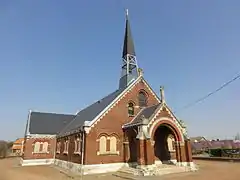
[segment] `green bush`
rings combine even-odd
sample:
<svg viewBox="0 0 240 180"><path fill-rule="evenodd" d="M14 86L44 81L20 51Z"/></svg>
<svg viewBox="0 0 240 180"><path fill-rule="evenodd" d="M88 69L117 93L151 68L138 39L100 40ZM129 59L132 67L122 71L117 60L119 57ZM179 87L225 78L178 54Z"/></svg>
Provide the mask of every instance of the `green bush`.
<svg viewBox="0 0 240 180"><path fill-rule="evenodd" d="M211 156L216 157L222 157L222 149L220 148L216 149L210 149L210 151L209 151Z"/></svg>
<svg viewBox="0 0 240 180"><path fill-rule="evenodd" d="M222 148L221 148L216 148L218 149L210 149L210 155L214 157L227 157L236 158L240 158L240 154L239 151L240 153L239 149Z"/></svg>

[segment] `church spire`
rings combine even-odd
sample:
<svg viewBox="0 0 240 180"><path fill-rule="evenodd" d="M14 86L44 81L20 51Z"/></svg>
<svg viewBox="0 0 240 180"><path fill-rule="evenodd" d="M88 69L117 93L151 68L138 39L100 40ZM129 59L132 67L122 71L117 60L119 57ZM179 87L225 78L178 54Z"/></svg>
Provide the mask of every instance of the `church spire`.
<svg viewBox="0 0 240 180"><path fill-rule="evenodd" d="M134 55L135 57L135 52L133 40L132 38L130 24L128 14L128 8L126 11L126 22L125 31L124 42L123 49L122 58L124 58L127 54Z"/></svg>
<svg viewBox="0 0 240 180"><path fill-rule="evenodd" d="M130 27L129 17L128 12L128 8L126 11L126 21L125 32L123 48L122 57L122 63L123 61L122 68L122 73L119 84L119 88L124 88L129 85L132 81L138 77L138 68L137 64L136 57L133 40Z"/></svg>

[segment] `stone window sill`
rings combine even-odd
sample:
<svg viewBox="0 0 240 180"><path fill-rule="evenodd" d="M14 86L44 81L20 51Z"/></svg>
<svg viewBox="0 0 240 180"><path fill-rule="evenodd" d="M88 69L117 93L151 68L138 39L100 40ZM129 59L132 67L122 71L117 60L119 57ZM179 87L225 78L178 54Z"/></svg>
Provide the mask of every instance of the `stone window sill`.
<svg viewBox="0 0 240 180"><path fill-rule="evenodd" d="M120 154L119 151L113 152L108 151L106 152L99 152L98 150L97 155L105 156L108 155L119 155Z"/></svg>
<svg viewBox="0 0 240 180"><path fill-rule="evenodd" d="M62 153L67 155L68 153L69 152L65 151Z"/></svg>
<svg viewBox="0 0 240 180"><path fill-rule="evenodd" d="M82 153L77 151L73 153L76 155L80 155Z"/></svg>
<svg viewBox="0 0 240 180"><path fill-rule="evenodd" d="M32 152L32 154L49 154L51 152Z"/></svg>
<svg viewBox="0 0 240 180"><path fill-rule="evenodd" d="M135 115L128 114L128 117L134 117Z"/></svg>

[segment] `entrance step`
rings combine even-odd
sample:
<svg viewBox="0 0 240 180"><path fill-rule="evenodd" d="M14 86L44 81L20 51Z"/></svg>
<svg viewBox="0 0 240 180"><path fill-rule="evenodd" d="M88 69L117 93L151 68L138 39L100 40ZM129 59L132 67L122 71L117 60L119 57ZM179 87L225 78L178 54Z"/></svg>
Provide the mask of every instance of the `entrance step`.
<svg viewBox="0 0 240 180"><path fill-rule="evenodd" d="M125 166L118 170L118 172L119 172L127 174L138 175L139 175L139 169L132 167L127 167Z"/></svg>
<svg viewBox="0 0 240 180"><path fill-rule="evenodd" d="M189 171L189 168L180 166L164 164L160 164L162 165L158 165L151 167L141 168L123 167L113 174L115 176L120 177L126 179L131 179L133 180L138 179L142 176L159 176L174 173L180 173Z"/></svg>
<svg viewBox="0 0 240 180"><path fill-rule="evenodd" d="M112 174L113 176L120 177L126 179L136 180L139 179L139 175L141 175L139 169L131 167L127 167L125 166L123 167L116 172Z"/></svg>
<svg viewBox="0 0 240 180"><path fill-rule="evenodd" d="M155 175L162 175L174 173L180 173L188 171L188 169L189 168L180 166L172 165L163 164L161 165L157 165L155 169Z"/></svg>

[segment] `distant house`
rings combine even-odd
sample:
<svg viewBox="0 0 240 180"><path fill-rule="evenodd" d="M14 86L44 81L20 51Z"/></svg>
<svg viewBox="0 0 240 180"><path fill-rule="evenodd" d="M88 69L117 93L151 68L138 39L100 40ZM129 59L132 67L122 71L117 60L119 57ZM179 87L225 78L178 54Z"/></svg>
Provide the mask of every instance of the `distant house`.
<svg viewBox="0 0 240 180"><path fill-rule="evenodd" d="M190 138L191 144L192 149L193 153L198 153L209 150L210 149L217 149L221 148L226 149L240 149L240 141L232 140L218 140L220 139L214 140L208 140L203 137L199 137L201 136L197 137Z"/></svg>
<svg viewBox="0 0 240 180"><path fill-rule="evenodd" d="M196 152L200 152L208 150L211 146L210 141L208 141L205 137L201 136L197 136L199 137L192 137L190 138L191 146L194 154Z"/></svg>
<svg viewBox="0 0 240 180"><path fill-rule="evenodd" d="M198 142L203 141L207 141L207 139L202 136L198 136L196 137L191 137L190 140L192 142Z"/></svg>
<svg viewBox="0 0 240 180"><path fill-rule="evenodd" d="M21 155L23 152L24 138L18 138L13 144L12 149L12 153L16 154Z"/></svg>

